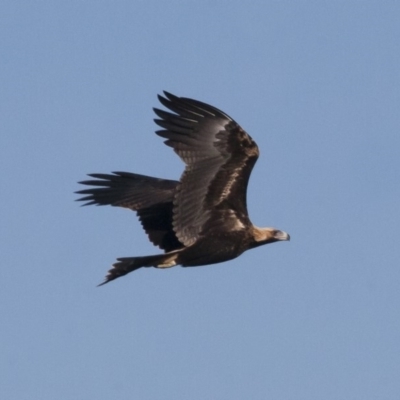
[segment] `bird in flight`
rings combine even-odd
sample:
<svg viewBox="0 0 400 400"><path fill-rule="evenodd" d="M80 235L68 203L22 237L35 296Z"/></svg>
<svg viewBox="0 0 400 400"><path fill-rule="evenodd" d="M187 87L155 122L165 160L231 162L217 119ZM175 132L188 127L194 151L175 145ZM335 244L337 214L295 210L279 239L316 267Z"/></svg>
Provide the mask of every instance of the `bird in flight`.
<svg viewBox="0 0 400 400"><path fill-rule="evenodd" d="M143 227L152 243L162 249L164 253L155 255L118 258L103 281L99 286L143 267L167 268L179 265L186 267L206 265L227 261L237 257L247 250L269 243L291 240L289 234L273 227L260 228L253 225L248 216L246 193L250 175L259 155L258 147L251 137L229 116L215 107L196 100L180 97L164 92L164 97L159 95L158 99L169 111L153 109L158 118L154 121L162 128L155 133L165 139L165 145L172 147L185 164L185 169L179 181L162 179L126 172L114 172L110 174L88 174L93 179L78 182L92 187L76 192L83 196L77 201L84 201L86 205L109 205L127 208L136 212Z"/></svg>

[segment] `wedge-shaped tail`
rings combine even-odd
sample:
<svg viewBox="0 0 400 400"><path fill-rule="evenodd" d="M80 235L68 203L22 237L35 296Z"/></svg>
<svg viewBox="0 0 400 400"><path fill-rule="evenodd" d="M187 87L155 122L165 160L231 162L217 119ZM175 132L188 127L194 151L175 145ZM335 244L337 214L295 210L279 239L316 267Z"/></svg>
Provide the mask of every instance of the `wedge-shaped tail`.
<svg viewBox="0 0 400 400"><path fill-rule="evenodd" d="M101 286L113 280L129 273L143 267L168 268L177 265L178 261L178 257L181 250L173 251L168 253L148 256L134 257L118 258L116 263L114 263L112 269L109 270L104 282L103 282L97 286Z"/></svg>

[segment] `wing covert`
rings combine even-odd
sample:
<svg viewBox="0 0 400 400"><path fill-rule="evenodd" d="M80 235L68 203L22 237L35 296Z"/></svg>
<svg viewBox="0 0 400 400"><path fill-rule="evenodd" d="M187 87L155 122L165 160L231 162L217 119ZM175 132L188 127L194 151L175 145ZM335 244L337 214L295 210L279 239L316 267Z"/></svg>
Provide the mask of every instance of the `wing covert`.
<svg viewBox="0 0 400 400"><path fill-rule="evenodd" d="M166 98L159 96L160 103L175 113L154 109L159 118L154 120L163 129L155 132L160 136L166 139L165 143L173 149L187 165L177 187L173 203L173 225L177 238L186 246L193 244L198 238L204 225L208 221L218 205L224 201L229 201L230 205L234 211L247 217L246 196L247 185L250 174L259 154L257 145L245 131L229 116L216 108L195 100L177 97L164 91Z"/></svg>

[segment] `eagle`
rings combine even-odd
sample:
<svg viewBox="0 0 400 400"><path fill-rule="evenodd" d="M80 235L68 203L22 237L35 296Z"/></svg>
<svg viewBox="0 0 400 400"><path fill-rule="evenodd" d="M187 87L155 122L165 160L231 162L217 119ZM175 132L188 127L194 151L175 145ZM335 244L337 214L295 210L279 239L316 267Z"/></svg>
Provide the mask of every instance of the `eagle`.
<svg viewBox="0 0 400 400"><path fill-rule="evenodd" d="M193 99L176 96L164 90L164 96L158 95L159 102L169 111L153 108L157 117L154 121L161 129L155 133L165 139L165 144L173 149L185 164L185 169L179 181L152 177L134 173L120 172L87 174L93 179L78 182L91 187L75 192L84 196L76 200L86 202L82 205L109 205L127 208L135 211L150 241L165 252L160 254L145 256L118 258L100 286L142 267L169 268L174 266L193 267L223 262L236 258L247 250L273 242L290 240L289 233L270 227L260 228L252 224L248 214L246 196L250 174L259 156L258 146L246 131L228 115L215 107Z"/></svg>

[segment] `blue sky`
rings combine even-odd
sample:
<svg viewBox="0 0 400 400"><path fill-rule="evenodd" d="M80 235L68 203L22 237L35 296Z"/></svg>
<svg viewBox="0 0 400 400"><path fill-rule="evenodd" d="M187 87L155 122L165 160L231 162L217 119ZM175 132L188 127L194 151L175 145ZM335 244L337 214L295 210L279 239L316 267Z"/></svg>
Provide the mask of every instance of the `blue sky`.
<svg viewBox="0 0 400 400"><path fill-rule="evenodd" d="M398 399L400 395L400 247L398 243L400 184L400 3L391 1L283 2L85 1L4 1L0 13L1 54L0 73L0 161L1 171L0 244L2 257L0 303L0 397L8 400L31 399L272 399L277 400ZM291 241L258 248L228 263L198 268L143 269L97 289L116 257L155 254L158 250L149 243L132 211L108 207L80 207L73 192L80 189L77 182L92 172L128 171L177 180L184 165L156 134L152 107L159 106L156 95L163 90L210 103L232 116L257 142L262 154L252 174L248 194L249 212L254 225L279 227L291 234Z"/></svg>

